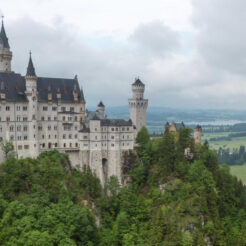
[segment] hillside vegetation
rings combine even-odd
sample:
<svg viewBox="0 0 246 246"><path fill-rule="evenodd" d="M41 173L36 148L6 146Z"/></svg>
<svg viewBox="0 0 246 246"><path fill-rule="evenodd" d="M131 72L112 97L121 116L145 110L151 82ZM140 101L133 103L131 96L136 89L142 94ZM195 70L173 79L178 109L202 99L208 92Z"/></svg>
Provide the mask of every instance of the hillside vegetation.
<svg viewBox="0 0 246 246"><path fill-rule="evenodd" d="M84 245L91 246L95 245L104 246L152 246L225 245L246 245L246 192L241 182L231 175L227 166L219 166L217 161L216 154L208 148L207 144L196 146L188 128L182 129L176 133L165 132L164 136L160 139L150 140L147 130L143 128L137 138L138 145L137 154L133 152L125 156L123 168L125 186L120 187L117 177L111 177L104 190L95 175L87 167L80 172L72 168L66 155L62 155L55 151L41 154L37 159L28 159L18 160L11 158L0 165L0 245L11 246L80 246ZM194 156L188 160L184 157L184 150L189 146Z"/></svg>

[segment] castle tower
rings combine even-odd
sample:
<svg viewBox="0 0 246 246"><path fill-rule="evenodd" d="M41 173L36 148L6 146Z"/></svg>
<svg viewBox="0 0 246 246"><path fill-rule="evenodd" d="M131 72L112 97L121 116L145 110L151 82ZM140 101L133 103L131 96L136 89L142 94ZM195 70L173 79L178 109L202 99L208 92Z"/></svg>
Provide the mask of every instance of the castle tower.
<svg viewBox="0 0 246 246"><path fill-rule="evenodd" d="M145 86L141 81L140 79L136 79L134 83L132 85L133 98L128 100L130 111L130 118L136 127L137 132L139 132L140 131L142 127L146 125L146 112L148 104L148 100L146 99L144 99L144 94Z"/></svg>
<svg viewBox="0 0 246 246"><path fill-rule="evenodd" d="M4 26L3 19L2 21L2 25L0 35L0 72L11 72L11 68L12 52L10 51L10 47L8 42L8 38L7 38Z"/></svg>
<svg viewBox="0 0 246 246"><path fill-rule="evenodd" d="M38 135L37 114L37 103L38 99L37 90L37 78L33 64L31 55L31 51L30 54L29 61L25 78L26 82L26 89L25 93L28 100L28 130L29 134L30 150L30 156L33 157L37 157L39 153Z"/></svg>
<svg viewBox="0 0 246 246"><path fill-rule="evenodd" d="M202 127L199 125L197 125L194 129L194 139L196 144L199 143L201 143L202 133Z"/></svg>
<svg viewBox="0 0 246 246"><path fill-rule="evenodd" d="M105 106L101 100L97 107L97 114L99 118L100 119L104 119Z"/></svg>

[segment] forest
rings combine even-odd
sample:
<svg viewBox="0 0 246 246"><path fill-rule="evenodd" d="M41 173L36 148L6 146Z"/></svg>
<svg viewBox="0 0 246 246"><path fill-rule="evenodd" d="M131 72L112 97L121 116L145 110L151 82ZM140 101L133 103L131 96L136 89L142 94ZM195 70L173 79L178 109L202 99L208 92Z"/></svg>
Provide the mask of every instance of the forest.
<svg viewBox="0 0 246 246"><path fill-rule="evenodd" d="M124 162L122 168L124 185L120 185L117 177L111 176L105 187L101 186L99 181L93 172L86 166L81 172L71 167L68 157L55 151L43 153L36 159L29 158L17 160L13 155L7 156L6 161L0 165L0 245L9 246L91 246L95 245L104 246L197 246L213 245L220 246L231 245L246 246L246 191L242 183L230 174L229 166L218 164L216 153L210 149L207 143L195 145L190 128L184 128L175 133L167 131L161 138L151 139L146 128L142 128L137 137L138 146L136 150L125 154ZM190 159L184 153L188 147L192 154Z"/></svg>

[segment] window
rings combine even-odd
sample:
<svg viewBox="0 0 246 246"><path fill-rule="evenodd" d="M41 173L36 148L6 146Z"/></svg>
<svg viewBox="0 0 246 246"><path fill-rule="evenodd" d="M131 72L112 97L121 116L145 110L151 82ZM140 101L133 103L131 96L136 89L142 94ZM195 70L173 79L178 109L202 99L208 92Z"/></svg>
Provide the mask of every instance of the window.
<svg viewBox="0 0 246 246"><path fill-rule="evenodd" d="M72 117L68 117L68 120L71 121L72 121Z"/></svg>
<svg viewBox="0 0 246 246"><path fill-rule="evenodd" d="M10 106L6 106L6 111L10 111Z"/></svg>
<svg viewBox="0 0 246 246"><path fill-rule="evenodd" d="M43 142L42 147L45 148L45 143L44 144Z"/></svg>
<svg viewBox="0 0 246 246"><path fill-rule="evenodd" d="M72 134L69 134L69 139L72 139Z"/></svg>
<svg viewBox="0 0 246 246"><path fill-rule="evenodd" d="M38 126L38 130L42 130L42 126Z"/></svg>
<svg viewBox="0 0 246 246"><path fill-rule="evenodd" d="M16 108L17 111L20 111L20 108L22 107L18 106ZM18 147L19 147L19 146L18 145ZM22 146L21 145L21 147L22 147Z"/></svg>
<svg viewBox="0 0 246 246"><path fill-rule="evenodd" d="M59 144L55 143L55 147L58 147L58 145Z"/></svg>
<svg viewBox="0 0 246 246"><path fill-rule="evenodd" d="M27 140L28 139L26 135L24 136L24 140Z"/></svg>
<svg viewBox="0 0 246 246"><path fill-rule="evenodd" d="M70 147L72 147L72 143L70 143Z"/></svg>
<svg viewBox="0 0 246 246"><path fill-rule="evenodd" d="M62 119L63 119L64 122L66 119L66 117L64 115Z"/></svg>
<svg viewBox="0 0 246 246"><path fill-rule="evenodd" d="M18 140L20 141L21 140L21 136L18 136L17 139Z"/></svg>
<svg viewBox="0 0 246 246"><path fill-rule="evenodd" d="M125 128L123 126L122 131L125 131Z"/></svg>
<svg viewBox="0 0 246 246"><path fill-rule="evenodd" d="M57 109L57 107L52 107L52 111L56 111Z"/></svg>
<svg viewBox="0 0 246 246"><path fill-rule="evenodd" d="M23 121L27 121L29 119L26 117L27 116L23 117Z"/></svg>
<svg viewBox="0 0 246 246"><path fill-rule="evenodd" d="M87 139L87 136L83 136L83 139Z"/></svg>
<svg viewBox="0 0 246 246"><path fill-rule="evenodd" d="M114 131L114 128L111 128L111 131Z"/></svg>
<svg viewBox="0 0 246 246"><path fill-rule="evenodd" d="M76 115L74 120L77 121L77 117Z"/></svg>
<svg viewBox="0 0 246 246"><path fill-rule="evenodd" d="M6 121L10 121L10 117L8 115L6 118Z"/></svg>
<svg viewBox="0 0 246 246"><path fill-rule="evenodd" d="M114 147L114 144L111 144L112 147Z"/></svg>
<svg viewBox="0 0 246 246"><path fill-rule="evenodd" d="M97 140L97 136L95 136L95 140Z"/></svg>
<svg viewBox="0 0 246 246"><path fill-rule="evenodd" d="M22 145L18 145L18 150L22 150Z"/></svg>
<svg viewBox="0 0 246 246"><path fill-rule="evenodd" d="M49 124L48 129L49 130L51 130L51 126Z"/></svg>
<svg viewBox="0 0 246 246"><path fill-rule="evenodd" d="M49 134L48 136L49 140L51 137Z"/></svg>
<svg viewBox="0 0 246 246"><path fill-rule="evenodd" d="M34 115L32 115L32 119L35 120L36 120L36 116Z"/></svg>
<svg viewBox="0 0 246 246"><path fill-rule="evenodd" d="M66 134L63 134L63 139L66 139Z"/></svg>
<svg viewBox="0 0 246 246"><path fill-rule="evenodd" d="M17 116L17 121L20 121L21 120L21 116Z"/></svg>
<svg viewBox="0 0 246 246"><path fill-rule="evenodd" d="M74 107L70 107L70 111L73 112L74 112Z"/></svg>
<svg viewBox="0 0 246 246"><path fill-rule="evenodd" d="M0 120L1 122L1 118L0 116Z"/></svg>
<svg viewBox="0 0 246 246"><path fill-rule="evenodd" d="M129 128L127 128L127 131L129 131Z"/></svg>
<svg viewBox="0 0 246 246"><path fill-rule="evenodd" d="M64 112L66 111L66 107L62 107L61 109L63 113Z"/></svg>
<svg viewBox="0 0 246 246"><path fill-rule="evenodd" d="M118 131L118 128L116 128L116 131Z"/></svg>
<svg viewBox="0 0 246 246"><path fill-rule="evenodd" d="M75 143L75 147L78 147L78 143Z"/></svg>
<svg viewBox="0 0 246 246"><path fill-rule="evenodd" d="M51 121L51 117L49 115L48 120L49 121Z"/></svg>
<svg viewBox="0 0 246 246"><path fill-rule="evenodd" d="M0 126L0 132L2 132L2 126Z"/></svg>
<svg viewBox="0 0 246 246"><path fill-rule="evenodd" d="M14 126L10 126L10 132L13 132L14 130Z"/></svg>
<svg viewBox="0 0 246 246"><path fill-rule="evenodd" d="M29 145L24 145L24 149L29 149Z"/></svg>
<svg viewBox="0 0 246 246"><path fill-rule="evenodd" d="M74 138L77 139L77 134L75 134Z"/></svg>
<svg viewBox="0 0 246 246"><path fill-rule="evenodd" d="M64 146L65 149L66 147L66 143L65 142L63 146Z"/></svg>
<svg viewBox="0 0 246 246"><path fill-rule="evenodd" d="M27 111L27 106L23 106L23 111Z"/></svg>
<svg viewBox="0 0 246 246"><path fill-rule="evenodd" d="M46 136L42 135L42 139L46 138L44 137Z"/></svg>
<svg viewBox="0 0 246 246"><path fill-rule="evenodd" d="M114 136L111 136L111 139L114 139Z"/></svg>
<svg viewBox="0 0 246 246"><path fill-rule="evenodd" d="M43 111L47 111L48 109L48 107L47 106L43 106Z"/></svg>
<svg viewBox="0 0 246 246"><path fill-rule="evenodd" d="M12 134L10 137L11 142L12 141L14 140L14 136Z"/></svg>
<svg viewBox="0 0 246 246"><path fill-rule="evenodd" d="M54 121L57 121L57 117L55 115L54 117Z"/></svg>
<svg viewBox="0 0 246 246"><path fill-rule="evenodd" d="M23 131L27 131L27 128L29 127L25 126L23 127Z"/></svg>
<svg viewBox="0 0 246 246"><path fill-rule="evenodd" d="M54 126L54 130L57 130L57 126Z"/></svg>

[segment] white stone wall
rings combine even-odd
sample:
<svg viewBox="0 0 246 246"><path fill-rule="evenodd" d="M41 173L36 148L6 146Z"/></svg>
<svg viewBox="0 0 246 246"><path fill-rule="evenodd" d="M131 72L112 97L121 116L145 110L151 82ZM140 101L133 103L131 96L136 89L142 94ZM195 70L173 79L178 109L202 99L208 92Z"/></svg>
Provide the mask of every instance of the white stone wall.
<svg viewBox="0 0 246 246"><path fill-rule="evenodd" d="M4 48L3 45L0 44L0 71L3 72L10 72L11 70L11 66L12 52L8 49Z"/></svg>

